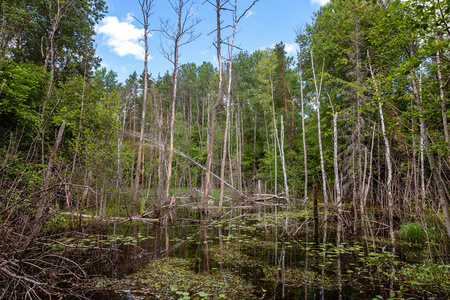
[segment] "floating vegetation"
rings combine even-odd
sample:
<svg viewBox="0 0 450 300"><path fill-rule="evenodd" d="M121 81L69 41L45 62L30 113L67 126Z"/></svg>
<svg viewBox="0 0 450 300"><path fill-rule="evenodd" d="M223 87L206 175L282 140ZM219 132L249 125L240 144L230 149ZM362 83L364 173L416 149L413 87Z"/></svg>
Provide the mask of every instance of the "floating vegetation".
<svg viewBox="0 0 450 300"><path fill-rule="evenodd" d="M253 287L240 277L229 272L212 270L208 273L198 273L193 270L195 265L194 261L178 258L161 258L153 261L136 273L122 280L118 280L100 279L93 284L92 288L101 289L107 289L117 291L126 291L146 295L157 295L162 299L256 299L256 296L251 293Z"/></svg>

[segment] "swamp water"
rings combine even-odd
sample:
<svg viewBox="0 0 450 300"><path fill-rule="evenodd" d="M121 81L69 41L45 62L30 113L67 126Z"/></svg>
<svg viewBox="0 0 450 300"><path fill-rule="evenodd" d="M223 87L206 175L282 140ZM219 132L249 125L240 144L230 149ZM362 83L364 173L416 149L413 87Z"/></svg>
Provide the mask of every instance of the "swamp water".
<svg viewBox="0 0 450 300"><path fill-rule="evenodd" d="M326 243L313 243L311 235L299 234L295 237L288 237L283 229L286 224L286 213L240 211L236 210L234 215L245 216L204 222L191 218L181 219L167 226L143 223L125 223L111 226L107 235L97 236L94 242L99 248L110 246L112 255L102 258L90 272L98 276L88 287L98 291L88 298L97 299L305 299L446 299L447 292L444 287L436 289L438 293L433 294L424 290L423 286L405 285L409 277L417 276L413 270L402 271L404 264L383 245L366 239L361 242L350 241L350 237L342 234L340 246L336 248L336 231L329 221ZM288 232L312 230L312 222L304 212L290 212L288 220Z"/></svg>

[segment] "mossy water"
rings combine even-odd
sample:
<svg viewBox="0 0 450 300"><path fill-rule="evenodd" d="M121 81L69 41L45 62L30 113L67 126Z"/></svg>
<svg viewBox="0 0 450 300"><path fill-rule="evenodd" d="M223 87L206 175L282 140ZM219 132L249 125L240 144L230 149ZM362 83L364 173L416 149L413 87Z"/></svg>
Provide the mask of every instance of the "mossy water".
<svg viewBox="0 0 450 300"><path fill-rule="evenodd" d="M336 231L331 220L328 227L326 244L313 242L309 229L310 223L308 211L302 210L286 212L267 210L242 211L237 209L221 220L212 219L204 223L193 213L172 223L167 219L168 225L137 223L127 223L111 226L106 234L97 237L95 241L96 247L111 247L113 257L102 259L90 273L100 275L84 287L98 291L96 299L341 299L446 299L450 292L450 265L443 260L431 260L439 248L435 245L434 250L424 245L410 244L406 242L397 244L395 251L386 240L365 238L358 242L351 235L342 235L340 245L336 246ZM302 227L302 233L295 235L289 234ZM286 216L289 221L286 232Z"/></svg>

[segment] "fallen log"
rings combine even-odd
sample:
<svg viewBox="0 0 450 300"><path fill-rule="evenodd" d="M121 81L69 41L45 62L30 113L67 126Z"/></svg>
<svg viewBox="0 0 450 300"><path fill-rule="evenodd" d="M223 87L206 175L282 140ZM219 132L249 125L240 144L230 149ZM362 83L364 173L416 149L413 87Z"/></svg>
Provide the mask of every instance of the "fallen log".
<svg viewBox="0 0 450 300"><path fill-rule="evenodd" d="M85 214L70 212L63 212L62 215L66 215L75 217L76 218L80 218L84 220L101 221L109 223L113 223L132 222L141 222L154 223L159 222L159 219L156 219L148 218L140 216L122 217L111 217L107 218L98 216L94 216Z"/></svg>

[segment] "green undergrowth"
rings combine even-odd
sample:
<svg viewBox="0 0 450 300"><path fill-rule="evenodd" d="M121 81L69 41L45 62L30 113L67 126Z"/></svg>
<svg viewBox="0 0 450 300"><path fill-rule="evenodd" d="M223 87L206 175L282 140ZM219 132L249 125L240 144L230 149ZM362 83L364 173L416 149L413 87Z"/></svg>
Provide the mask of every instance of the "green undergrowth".
<svg viewBox="0 0 450 300"><path fill-rule="evenodd" d="M411 223L405 223L400 226L399 235L403 240L409 242L413 244L421 244L426 242L427 238L426 234L419 222L415 222Z"/></svg>
<svg viewBox="0 0 450 300"><path fill-rule="evenodd" d="M188 260L179 258L163 258L151 262L139 271L128 277L122 280L100 279L95 282L91 288L102 289L107 289L117 291L132 291L139 294L157 296L158 299L257 299L251 292L253 287L240 277L226 271L221 271L213 270L209 273L198 273L193 270L195 264L192 260Z"/></svg>

